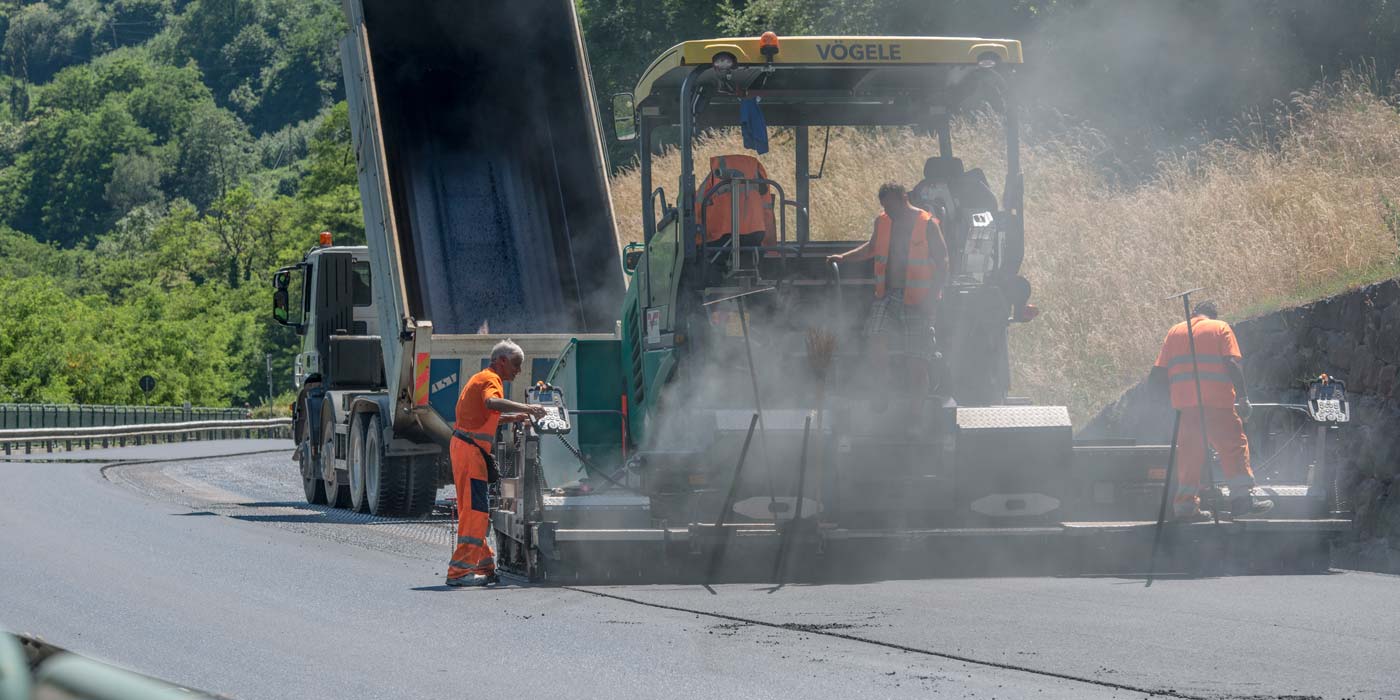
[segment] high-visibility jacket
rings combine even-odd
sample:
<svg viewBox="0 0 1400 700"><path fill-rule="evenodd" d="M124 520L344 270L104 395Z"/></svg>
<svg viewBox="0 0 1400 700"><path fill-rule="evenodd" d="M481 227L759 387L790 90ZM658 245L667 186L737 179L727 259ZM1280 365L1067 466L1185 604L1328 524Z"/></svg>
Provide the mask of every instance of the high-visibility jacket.
<svg viewBox="0 0 1400 700"><path fill-rule="evenodd" d="M903 301L907 305L923 304L933 294L936 300L938 291L934 289L935 255L942 255L946 265L946 247L940 237L931 253L928 233L931 223L937 223L937 219L924 210L915 210L917 218L911 233L907 261ZM893 221L886 213L882 212L877 219L875 228L874 271L876 282L875 296L882 299L886 293L887 281L886 277L889 259Z"/></svg>
<svg viewBox="0 0 1400 700"><path fill-rule="evenodd" d="M728 182L734 179L768 179L766 171L757 158L747 155L735 155L715 156L710 159L710 171L699 187L696 196L697 205L703 209L704 242L714 242L730 234L742 236L760 232L764 234L764 245L776 244L776 230L774 210L775 199L766 184ZM733 198L738 195L738 227L731 222ZM713 188L714 191L707 203L704 198Z"/></svg>
<svg viewBox="0 0 1400 700"><path fill-rule="evenodd" d="M504 398L504 388L502 379L491 367L474 374L464 385L456 405L454 430L466 434L488 452L494 448L495 436L501 412L486 408L485 403L489 398Z"/></svg>
<svg viewBox="0 0 1400 700"><path fill-rule="evenodd" d="M1236 338L1230 326L1225 322L1198 315L1192 318L1191 328L1196 350L1196 362L1200 374L1201 404L1207 407L1233 407L1236 400L1236 392L1230 376L1228 364L1232 359L1238 361L1242 357ZM1169 380L1172 405L1178 409L1198 406L1186 321L1183 321L1170 328L1154 366L1165 368Z"/></svg>

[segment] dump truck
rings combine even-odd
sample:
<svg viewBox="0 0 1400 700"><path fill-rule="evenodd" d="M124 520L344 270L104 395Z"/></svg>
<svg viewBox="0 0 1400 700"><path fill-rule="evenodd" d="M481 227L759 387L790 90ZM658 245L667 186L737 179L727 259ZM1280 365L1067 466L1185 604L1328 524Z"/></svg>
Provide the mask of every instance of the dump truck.
<svg viewBox="0 0 1400 700"><path fill-rule="evenodd" d="M483 367L494 341L511 336L535 362L521 378L544 378L550 363L573 338L612 337L625 284L620 262L594 94L576 11L569 0L474 4L469 13L458 3L429 0L344 0L348 29L340 48L365 225L365 245L337 245L329 233L298 263L274 274L274 317L302 337L296 361L295 454L308 502L390 516L420 516L432 510L439 488L453 483L447 453L457 396L465 379ZM526 380L509 389L522 399Z"/></svg>
<svg viewBox="0 0 1400 700"><path fill-rule="evenodd" d="M622 254L630 282L621 305L619 337L573 339L530 399L556 405L564 420L548 429L529 423L505 426L496 449L503 479L492 513L499 564L537 580L753 569L758 577L784 576L788 566L850 571L861 556L876 552L882 572L894 561L966 563L972 559L1045 557L1069 566L1092 554L1119 553L1118 562L1141 572L1157 516L1170 447L1115 440L1076 443L1067 407L1038 405L1011 394L1008 332L1036 317L1030 285L1021 274L1025 235L1018 115L1009 77L1024 60L1018 40L924 37L755 37L686 41L661 54L642 74L633 92L614 97L613 120L618 137L636 140L644 228ZM875 201L822 201L820 181L833 128L907 128L936 137L937 153L908 155L923 162L925 178L911 190L943 222L951 268L939 307L931 390L922 394L883 385L869 371L860 332L876 283L870 265L830 265L827 256L850 250L864 240L815 240L811 234L815 212L853 206L875 215ZM1164 567L1202 566L1224 542L1267 561L1310 570L1325 565L1329 539L1349 525L1327 474L1314 473L1275 490L1283 516L1167 527ZM697 160L702 134L721 128L754 129L754 110L795 148L793 173L756 174L725 166L743 153ZM968 167L956 156L952 124L960 115L991 109L1005 144L1000 194L983 168ZM740 200L758 196L772 214L761 235L738 227ZM659 181L653 161L671 145L680 154L679 180Z"/></svg>

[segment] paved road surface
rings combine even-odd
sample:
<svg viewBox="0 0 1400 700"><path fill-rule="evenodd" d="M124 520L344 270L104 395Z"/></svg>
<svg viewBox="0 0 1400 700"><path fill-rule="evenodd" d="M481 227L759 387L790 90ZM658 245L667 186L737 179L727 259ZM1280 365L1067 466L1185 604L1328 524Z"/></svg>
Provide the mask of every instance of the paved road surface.
<svg viewBox="0 0 1400 700"><path fill-rule="evenodd" d="M1400 578L1368 574L1160 581L1148 590L1135 580L1112 578L1018 578L893 581L847 585L722 586L622 586L573 589L517 586L467 591L440 587L452 529L446 521L395 521L306 506L284 441L229 441L75 453L91 462L0 462L0 627L39 633L56 644L158 677L239 698L445 697L509 692L511 697L1066 697L1144 697L1153 692L1182 697L1400 697ZM213 455L271 449L277 452L209 458Z"/></svg>

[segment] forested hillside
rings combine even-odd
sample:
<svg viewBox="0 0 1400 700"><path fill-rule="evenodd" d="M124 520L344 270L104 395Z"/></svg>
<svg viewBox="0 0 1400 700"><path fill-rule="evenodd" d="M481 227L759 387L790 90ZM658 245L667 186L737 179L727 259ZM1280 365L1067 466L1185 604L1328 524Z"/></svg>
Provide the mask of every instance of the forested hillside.
<svg viewBox="0 0 1400 700"><path fill-rule="evenodd" d="M337 0L0 0L0 401L141 402L136 379L147 373L159 379L152 403L259 404L267 400L266 354L272 354L274 393L289 392L293 336L269 320L269 272L300 257L322 229L351 242L363 236L335 45L344 25ZM1119 276L1124 255L1104 255L1105 249L1131 248L1133 232L1173 228L1169 208L1147 226L1132 225L1136 202L1161 203L1163 192L1200 192L1184 199L1208 251L1224 251L1242 219L1214 226L1209 201L1238 201L1230 187L1246 174L1288 173L1286 180L1257 177L1259 197L1235 209L1255 231L1274 230L1270 220L1297 221L1294 211L1326 213L1318 220L1362 222L1369 242L1394 238L1394 201L1386 159L1355 160L1350 153L1386 153L1398 133L1389 84L1400 55L1400 4L1387 0L729 0L577 0L600 98L629 88L651 58L682 39L724 34L801 33L996 35L1024 39L1029 63L1017 78L1023 94L1031 182L1042 182L1029 226L1059 247L1094 232L1095 252L1043 248L1039 261L1070 260L1082 280ZM1110 298L1080 299L1057 267L1030 270L1047 296L1046 344L1070 342L1059 330L1084 327L1067 309L1125 308ZM1126 349L1105 376L1096 358L1060 359L1033 371L1079 384L1070 401L1089 405L1136 367ZM1369 80L1346 88L1361 101L1290 98L1353 67ZM1319 105L1351 115L1346 149L1319 148L1333 122L1313 116ZM1367 259L1287 281L1307 285L1393 262ZM891 173L912 168L908 154L861 151L869 163L905 157ZM1240 172L1218 169L1224 149L1240 149ZM1299 182L1351 183L1317 197ZM635 197L623 175L615 194L621 210ZM1229 287L1226 296L1238 306L1252 298L1250 289ZM613 167L625 171L631 154L614 143ZM1102 226L1102 211L1115 211L1118 230ZM1071 153L1071 170L1044 154ZM1293 293L1280 282L1265 294Z"/></svg>
<svg viewBox="0 0 1400 700"><path fill-rule="evenodd" d="M335 0L116 0L58 0L48 3L0 4L3 68L0 78L0 300L0 401L140 402L136 379L147 373L158 379L152 402L212 404L258 402L267 391L264 353L273 353L277 391L289 390L289 334L268 320L267 274L276 266L299 258L320 230L333 230L343 239L362 235L346 111L336 104L341 90L335 39L344 30Z"/></svg>

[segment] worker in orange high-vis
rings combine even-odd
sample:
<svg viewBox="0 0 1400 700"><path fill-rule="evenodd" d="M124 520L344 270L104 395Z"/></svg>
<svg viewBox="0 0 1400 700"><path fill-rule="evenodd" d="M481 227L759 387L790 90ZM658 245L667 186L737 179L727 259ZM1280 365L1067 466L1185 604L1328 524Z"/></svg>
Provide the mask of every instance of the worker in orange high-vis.
<svg viewBox="0 0 1400 700"><path fill-rule="evenodd" d="M700 208L703 227L703 242L711 246L722 247L736 235L741 246L776 245L777 239L774 195L767 184L753 181L768 179L768 175L761 162L755 157L742 154L711 156L709 172L697 190L696 201ZM734 220L735 199L737 199L737 224Z"/></svg>
<svg viewBox="0 0 1400 700"><path fill-rule="evenodd" d="M546 414L544 407L522 404L505 398L504 382L511 381L520 373L524 359L523 349L509 339L496 344L491 353L489 366L471 377L464 385L458 400L450 452L459 516L456 544L450 562L446 582L447 586L482 586L497 583L494 555L488 543L489 520L488 489L496 431L499 422L517 422Z"/></svg>
<svg viewBox="0 0 1400 700"><path fill-rule="evenodd" d="M922 400L928 393L930 362L935 357L934 314L948 267L948 254L939 221L929 213L910 204L907 192L901 184L891 182L881 186L877 194L884 211L875 219L871 238L864 244L844 254L828 256L829 263L856 262L874 257L875 297L864 327L874 368L881 378L889 378L891 348L887 337L893 330L902 335L902 351L906 359L908 375L891 385L908 388L915 399L910 430L921 430ZM878 392L875 407L884 406L884 392Z"/></svg>
<svg viewBox="0 0 1400 700"><path fill-rule="evenodd" d="M1224 483L1230 492L1229 510L1235 517L1265 512L1273 507L1273 502L1253 496L1255 482L1250 465L1248 441L1243 429L1243 419L1248 419L1252 411L1241 363L1242 357L1236 338L1229 324L1218 319L1219 312L1214 302L1204 300L1193 309L1190 330L1195 346L1195 366L1199 374L1199 402L1187 322L1178 323L1169 330L1150 377L1151 382L1159 387L1169 386L1171 405L1180 412L1179 427L1176 437L1176 480L1173 504L1175 517L1184 521L1211 518L1211 513L1200 510L1199 492L1203 487L1203 470L1207 461L1202 438L1202 413L1206 439L1219 456Z"/></svg>

